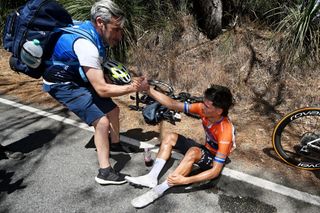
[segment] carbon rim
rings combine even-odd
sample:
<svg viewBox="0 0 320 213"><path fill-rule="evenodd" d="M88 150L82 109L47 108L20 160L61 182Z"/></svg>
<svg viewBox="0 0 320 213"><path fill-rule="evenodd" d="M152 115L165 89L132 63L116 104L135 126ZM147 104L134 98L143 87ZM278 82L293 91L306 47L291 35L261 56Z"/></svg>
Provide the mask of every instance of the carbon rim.
<svg viewBox="0 0 320 213"><path fill-rule="evenodd" d="M313 149L307 149L311 151L309 152L301 151L303 147L302 142L308 135L316 135L318 138L320 134L320 108L304 108L296 110L290 113L280 120L274 129L273 133L272 138L273 147L279 157L288 164L292 166L297 167L301 169L312 170L320 170L320 151ZM309 139L310 142L313 139Z"/></svg>

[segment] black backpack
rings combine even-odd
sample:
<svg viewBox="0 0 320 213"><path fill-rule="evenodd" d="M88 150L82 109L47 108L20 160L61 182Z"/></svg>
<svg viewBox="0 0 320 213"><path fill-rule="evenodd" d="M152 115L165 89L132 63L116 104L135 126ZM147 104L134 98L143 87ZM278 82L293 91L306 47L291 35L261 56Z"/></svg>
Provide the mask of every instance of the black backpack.
<svg viewBox="0 0 320 213"><path fill-rule="evenodd" d="M22 6L16 11L8 15L4 29L3 36L3 47L8 51L12 53L9 63L12 70L22 73L34 78L40 78L48 65L52 53L56 42L62 33L66 31L70 33L74 33L81 34L81 36L89 39L92 41L90 33L81 32L85 30L76 29L72 29L72 27L67 27L73 25L73 21L71 15L55 0L30 0L23 6ZM28 67L21 59L21 51L23 46L26 41L33 41L34 39L38 40L43 51L43 54L41 58L41 64L36 68ZM70 30L63 30L68 29Z"/></svg>
<svg viewBox="0 0 320 213"><path fill-rule="evenodd" d="M169 109L158 102L156 101L155 101L152 103L147 105L142 109L142 113L145 121L146 123L152 125L156 125L162 121L162 120L166 120L173 124L175 124L176 121L180 121L181 118L180 117L178 113L174 111Z"/></svg>

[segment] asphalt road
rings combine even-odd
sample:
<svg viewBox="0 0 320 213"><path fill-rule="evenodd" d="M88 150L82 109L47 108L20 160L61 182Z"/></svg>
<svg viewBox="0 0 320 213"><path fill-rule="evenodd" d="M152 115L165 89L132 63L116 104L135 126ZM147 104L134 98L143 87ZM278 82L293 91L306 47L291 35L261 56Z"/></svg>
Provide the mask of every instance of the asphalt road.
<svg viewBox="0 0 320 213"><path fill-rule="evenodd" d="M0 156L0 212L94 212L203 212L293 212L320 213L320 199L319 195L302 194L302 199L296 199L289 194L276 192L268 188L269 182L253 179L252 182L237 177L244 176L233 172L242 172L229 169L228 164L222 176L208 185L193 186L187 187L183 186L170 189L165 195L150 205L142 209L136 209L131 206L130 201L148 190L147 188L139 188L126 184L118 186L101 186L95 182L94 178L97 174L98 165L95 148L89 148L92 141L92 131L81 124L75 122L68 125L73 117L62 119L70 115L66 113L60 113L56 119L50 115L35 113L28 110L0 102L0 143L25 154L25 158L21 160L6 159ZM122 172L133 176L145 174L148 170L143 161L143 153L139 152L132 154L111 154L111 160L114 168ZM164 180L165 176L176 166L181 156L175 153L175 159L168 162L162 175L160 182ZM128 142L136 145L140 143L133 140ZM280 190L281 186L275 185Z"/></svg>

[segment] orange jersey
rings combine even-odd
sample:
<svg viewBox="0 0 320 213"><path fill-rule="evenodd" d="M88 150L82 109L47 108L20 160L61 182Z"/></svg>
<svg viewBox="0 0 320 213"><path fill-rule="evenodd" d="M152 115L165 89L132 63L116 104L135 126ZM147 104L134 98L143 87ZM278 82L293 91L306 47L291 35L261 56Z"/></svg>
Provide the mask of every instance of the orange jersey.
<svg viewBox="0 0 320 213"><path fill-rule="evenodd" d="M215 161L222 163L224 163L231 150L234 145L235 148L235 132L234 127L228 117L224 117L219 121L215 123L211 123L204 115L202 110L205 104L201 103L196 103L194 104L186 104L185 108L185 112L189 113L198 114L201 118L202 122L206 135L206 141L205 146L215 157Z"/></svg>

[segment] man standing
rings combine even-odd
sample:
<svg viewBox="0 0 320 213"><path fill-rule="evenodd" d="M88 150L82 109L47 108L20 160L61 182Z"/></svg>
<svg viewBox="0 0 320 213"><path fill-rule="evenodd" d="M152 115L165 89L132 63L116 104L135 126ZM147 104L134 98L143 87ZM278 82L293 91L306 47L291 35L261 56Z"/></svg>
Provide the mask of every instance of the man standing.
<svg viewBox="0 0 320 213"><path fill-rule="evenodd" d="M56 44L52 55L51 60L60 62L49 67L45 72L43 76L44 82L44 91L47 91L54 98L73 112L85 122L89 125L95 127L94 140L97 152L100 169L95 179L99 184L121 184L126 182L123 175L113 170L109 161L109 135L115 150L121 151L124 148L120 145L119 130L119 108L110 98L123 95L133 92L145 90L148 86L147 82L141 77L133 79L130 84L121 85L109 84L105 77L102 64L107 64L108 60L106 56L106 48L115 46L120 42L122 38L125 19L123 11L114 3L110 0L102 0L95 3L91 9L91 20L81 23L78 27L88 32L92 38L91 40L82 37L78 35L65 33L58 40ZM122 69L124 75L130 75L120 66L116 66L111 69Z"/></svg>

